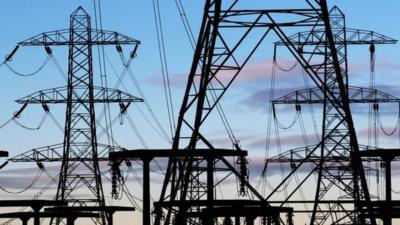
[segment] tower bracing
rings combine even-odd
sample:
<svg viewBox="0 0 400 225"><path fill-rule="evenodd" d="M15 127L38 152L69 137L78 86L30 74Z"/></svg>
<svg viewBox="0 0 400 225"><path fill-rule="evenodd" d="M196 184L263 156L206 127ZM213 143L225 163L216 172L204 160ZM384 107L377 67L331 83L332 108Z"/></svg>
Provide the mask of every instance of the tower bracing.
<svg viewBox="0 0 400 225"><path fill-rule="evenodd" d="M156 224L200 224L199 220L190 217L194 212L203 211L211 212L218 209L217 197L214 193L213 175L217 164L214 160L205 164L203 159L188 156L182 160L176 157L178 151L194 152L201 146L213 151L214 147L207 138L205 132L207 119L228 89L241 72L248 61L270 33L274 33L295 58L323 95L325 106L324 130L323 139L311 152L319 151L320 160L316 166L319 176L311 224L331 223L336 224L376 224L375 218L371 216L370 196L360 155L360 151L349 105L347 82L347 62L346 57L347 45L343 40L347 39L339 18L330 17L326 0L304 1L299 3L299 8L271 9L266 8L248 9L241 8L239 1L208 0L205 4L204 14L193 62L189 75L186 90L180 112L171 155L160 199L156 204ZM341 205L334 205L327 211L322 208L319 200L327 196L332 186L341 191L342 196L352 200L354 209L337 217L334 212ZM324 35L312 40L318 44L299 46L290 38L300 27L312 34L320 32ZM351 161L344 166L340 161L327 166L322 159L330 155L345 157ZM235 169L222 157L218 160L225 164L227 169L241 178L245 176ZM247 182L245 183L250 195L260 199L260 194ZM259 200L269 207L272 194ZM285 178L276 189L281 189L289 178ZM281 219L273 221L277 224L282 223ZM334 177L333 170L340 175ZM214 222L209 218L208 225ZM342 32L335 32L340 28Z"/></svg>
<svg viewBox="0 0 400 225"><path fill-rule="evenodd" d="M392 200L392 162L400 160L400 149L380 149L376 140L373 146L359 145L350 104L369 104L370 114L377 113L380 103L400 103L400 99L375 88L375 49L377 45L397 44L397 40L373 31L347 28L345 14L336 5L330 11L326 0L301 0L283 4L285 8L277 8L283 1L204 0L204 8L197 41L192 40L193 35L181 2L175 1L191 43L195 49L177 122L170 121L171 132L175 132L170 149L142 149L128 150L114 145L113 139L107 144L100 143L99 129L112 133L108 128L99 127L101 117L96 112L97 105L103 104L106 123L110 122L108 104L118 104L122 116L131 104L143 102L143 99L117 89L107 88L104 45L116 46L124 65L124 73L128 71L140 94L143 94L129 70L129 63L134 59L140 41L117 32L92 28L90 15L80 6L70 16L70 28L42 33L21 42L0 66L7 64L20 46L42 46L52 60L52 48L68 46L68 71L66 75L67 85L38 91L17 100L22 107L11 120L18 118L28 104L41 105L47 114L51 105L66 104L63 142L34 149L9 159L14 162L34 162L44 170L41 162L60 162L59 179L53 204L39 200L21 202L33 208L32 212L0 214L1 218L20 218L25 225L33 217L35 224L40 224L40 218L51 218L50 224L73 223L78 217L90 218L93 223L112 225L115 211L134 211L134 207L107 206L103 187L101 162L109 162L112 171L111 175L112 197L118 200L123 191L136 207L124 181L129 175L119 168L123 160L142 186L142 225L169 225L294 225L293 218L300 218L302 225L379 225L392 225L393 218L400 218L400 202ZM303 121L301 125L305 146L267 158L262 176L264 184L262 193L250 182L247 157L250 149L243 149L230 128L221 106L222 100L235 81L241 76L250 60L269 49L273 52L273 81L276 68L287 72L299 64L305 77L306 88L292 92L278 98L271 94L270 120L278 124L275 108L279 105L295 105L296 112L300 112L302 104L322 106L321 131L313 144L309 145ZM371 53L370 87L351 86L349 75L348 48L355 45L368 45ZM158 1L153 1L159 48L169 119L173 110ZM159 198L154 204L154 211L151 210L151 162L156 158L167 158L168 163ZM371 192L371 182L365 177L378 170L385 170L385 201ZM233 146L228 150L225 143L215 141L211 131L217 126L214 119L220 116ZM287 71L276 62L278 47L295 58L296 64ZM282 151L278 129L287 129L277 126L275 131L277 150L270 146L270 130L267 131L266 151ZM101 86L96 86L96 71L93 60L94 48L98 46ZM266 175L272 162L280 164L281 180ZM142 167L143 181L137 176L129 160L139 160ZM122 53L122 46L133 47L127 65ZM13 206L9 201L2 201L0 207ZM381 168L370 166L370 162L381 163ZM139 138L139 131L130 122ZM400 115L398 123L393 135L400 126ZM267 38L276 38L269 43ZM156 120L158 129L162 125ZM313 82L310 89L308 81Z"/></svg>
<svg viewBox="0 0 400 225"><path fill-rule="evenodd" d="M132 45L135 52L140 42L134 39L116 32L92 29L91 24L91 18L83 8L79 7L70 17L70 28L68 29L43 33L19 43L20 46L44 46L47 52L51 52L50 46L67 46L69 51L68 58L68 69L67 86L39 91L16 101L21 104L40 104L45 106L49 104L66 104L66 110L64 142L61 144L44 147L27 152L13 158L12 161L47 161L52 162L61 161L61 166L56 197L56 201L68 203L72 207L80 207L80 211L85 211L85 207L90 207L89 211L99 211L101 216L92 220L97 224L108 224L111 216L106 210L99 161L102 160L106 161L110 151L120 150L114 146L104 145L97 142L95 104L104 104L117 103L122 107L127 107L132 103L144 101L139 98L119 90L95 86L93 68L93 45L113 45L119 48L123 45ZM60 219L56 219L55 222L59 223Z"/></svg>
<svg viewBox="0 0 400 225"><path fill-rule="evenodd" d="M306 172L310 174L305 176L300 182L299 186L304 185L308 179L313 179L312 173L318 173L316 190L311 217L310 224L369 224L362 215L365 209L360 209L368 205L363 203L366 199L362 198L363 192L369 189L363 189L363 182L358 183L355 177L359 175L355 171L354 164L359 164L361 172L362 168L361 159L353 153L350 127L344 121L337 108L337 102L330 102L326 97L326 90L322 90L318 87L295 91L272 101L273 107L278 104L292 104L296 105L307 104L323 104L323 121L321 141L315 145L290 150L278 156L267 159L266 165L272 163L290 163L294 171L290 173L289 177L293 177L298 169L311 164L314 168ZM372 31L350 29L346 27L344 15L336 5L329 13L331 29L336 48L341 76L344 83L347 104L358 103L378 104L383 103L400 103L398 98L375 89L351 86L348 82L347 48L351 45L367 45L374 49L375 45L388 44L396 44L397 40L388 37ZM276 43L276 46L286 46L289 41L311 59L314 54L325 54L325 50L329 45L327 37L328 33L321 29L315 29L310 31L300 32L289 37L287 42L281 41ZM321 70L321 76L328 90L334 93L340 93L340 86L337 81L335 68L329 67L326 63ZM355 204L353 210L343 204L349 199L355 199ZM295 192L300 191L298 186L282 202L284 203L291 200ZM358 149L366 150L372 148L369 146L358 146ZM338 94L338 99L342 104L343 100ZM334 203L323 200L333 199ZM334 60L328 56L327 62ZM357 216L357 210L362 213ZM347 213L342 211L347 209ZM365 206L356 206L361 204Z"/></svg>

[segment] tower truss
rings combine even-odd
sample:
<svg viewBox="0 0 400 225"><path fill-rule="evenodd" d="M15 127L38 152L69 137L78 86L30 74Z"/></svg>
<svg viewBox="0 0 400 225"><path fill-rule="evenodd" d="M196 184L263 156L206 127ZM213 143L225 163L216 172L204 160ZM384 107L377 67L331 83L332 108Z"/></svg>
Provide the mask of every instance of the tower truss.
<svg viewBox="0 0 400 225"><path fill-rule="evenodd" d="M311 163L314 167L299 185L303 185L307 179L311 179L311 173L317 173L318 177L314 202L310 224L322 224L339 223L364 224L365 220L354 215L346 216L342 209L353 211L340 203L351 199L357 199L361 188L354 180L353 156L351 150L351 141L349 127L340 121L344 120L336 110L336 102L332 103L326 100L326 92L318 87L303 90L299 90L273 100L272 105L283 104L323 104L323 116L322 137L319 144L291 150L278 156L267 159L267 164L287 162L288 158L297 158L290 163L297 170L296 165ZM399 103L398 98L375 89L350 86L348 80L347 46L352 45L369 45L396 44L397 40L372 31L353 29L346 28L345 16L336 5L329 11L331 28L339 59L341 75L345 86L348 103ZM329 46L325 30L321 29L315 29L311 31L301 32L289 37L290 43L299 48L308 55L324 53L324 48ZM334 80L336 75L334 69L327 66L324 79L328 89L335 93L340 93L339 87ZM296 188L282 203L289 201L299 188ZM276 42L277 46L286 46L286 42ZM328 203L323 200L332 199L337 203ZM361 149L369 149L369 146L360 146ZM335 195L339 190L340 196ZM289 176L295 176L292 172Z"/></svg>
<svg viewBox="0 0 400 225"><path fill-rule="evenodd" d="M13 158L12 161L51 161L61 161L61 166L56 197L56 201L67 202L72 206L83 207L98 207L102 217L94 222L101 224L107 224L109 215L102 210L105 204L99 160L107 160L108 152L116 150L114 146L102 145L97 142L95 104L99 103L104 104L117 103L125 107L134 102L142 102L143 100L137 97L119 90L95 86L94 83L92 47L96 45L114 45L118 47L122 45L132 45L135 52L140 42L136 40L116 32L92 29L90 15L81 6L70 15L70 28L68 29L43 33L19 43L20 46L45 46L47 51L52 46L68 46L69 51L68 60L68 83L66 87L53 88L37 92L16 101L21 104L39 104L43 105L52 104L66 104L65 134L63 144L45 147L27 152ZM62 149L62 154L57 150Z"/></svg>
<svg viewBox="0 0 400 225"><path fill-rule="evenodd" d="M201 164L198 159L191 157L180 160L175 156L179 149L190 152L195 151L198 146L206 146L211 152L215 148L208 140L204 132L204 125L211 113L248 61L270 32L274 32L293 55L311 79L323 94L327 112L324 139L313 151L321 150L322 160L331 148L337 148L337 150L328 154L338 154L351 159L351 164L340 172L344 174L345 180L338 182L333 176L329 176L330 170L324 170L323 162L318 165L320 176L324 175L324 181L320 180L319 183L328 182L332 185L337 183L354 202L354 213L345 215L341 222L345 221L363 224L376 224L375 219L367 216L365 212L371 210L369 204L361 204L361 202L371 202L360 156L358 143L350 110L346 84L347 78L343 76L343 70L348 70L345 57L346 46L335 41L336 37L346 41L346 33L334 34L335 25L338 21L330 19L326 0L304 1L302 7L290 9L241 9L238 1L208 0L205 4L204 14L193 62L189 75L186 89L180 113L170 159L159 203L160 207L156 208L156 224L160 224L162 220L162 211L165 211L164 224L170 224L177 221L181 224L199 224L196 220L189 220L192 211L202 210L197 203L203 198L208 204L203 206L209 211L216 207L213 203L215 199L212 180L213 171L207 170L206 186L197 179L205 172L196 166ZM291 29L300 27L308 30L312 33L321 30L325 33L321 39L316 40L319 44L308 49L295 45L290 38ZM319 186L317 196L322 198L326 193L323 187ZM177 205L170 204L162 209L162 203L181 202ZM247 184L253 195L259 197L258 193ZM233 167L228 168L236 175L241 176ZM234 31L235 35L226 36L229 31ZM336 138L334 134L340 134L341 138ZM268 206L269 195L265 200ZM320 207L317 201L315 209ZM319 216L312 221L320 220ZM339 162L331 167L337 167ZM208 194L198 195L203 192ZM282 187L281 183L278 188Z"/></svg>

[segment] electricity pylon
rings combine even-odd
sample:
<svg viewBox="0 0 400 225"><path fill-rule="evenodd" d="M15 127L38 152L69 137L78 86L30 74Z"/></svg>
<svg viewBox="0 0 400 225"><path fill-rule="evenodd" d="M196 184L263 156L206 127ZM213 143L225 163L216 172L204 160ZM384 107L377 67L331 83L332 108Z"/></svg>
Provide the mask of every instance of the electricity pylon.
<svg viewBox="0 0 400 225"><path fill-rule="evenodd" d="M126 108L131 102L142 102L142 99L116 89L95 86L93 76L93 56L92 47L96 45L114 45L118 47L122 45L133 45L135 52L140 42L134 39L116 32L92 29L91 24L91 18L83 8L79 7L72 14L70 18L70 28L61 30L43 33L19 43L20 46L45 46L47 53L51 52L50 46L65 46L69 47L68 64L68 83L66 87L54 88L36 92L17 101L21 104L66 104L66 112L64 141L62 145L62 154L56 151L58 146L52 146L48 148L44 148L40 151L34 150L13 158L13 161L62 161L56 197L56 201L69 203L73 206L98 206L102 217L94 222L107 225L107 216L102 208L105 204L99 160L107 160L108 152L114 150L114 146L101 145L101 154L99 154L96 129L95 103L106 104L117 103Z"/></svg>
<svg viewBox="0 0 400 225"><path fill-rule="evenodd" d="M205 146L211 153L215 148L206 137L204 125L213 110L254 53L269 34L274 32L300 64L306 73L324 95L325 107L329 112L329 123L325 124L328 131L324 136L324 140L311 152L335 146L341 146L338 154L350 158L351 163L346 169L346 180L341 183L339 179L328 181L346 189L349 198L353 200L355 212L345 214L343 221L355 221L362 224L376 224L375 219L365 212L371 211L370 196L360 156L359 147L348 99L346 79L342 71L346 69L343 44L335 42L335 38L346 40L344 32L335 35L326 0L300 1L303 6L281 9L270 9L266 8L248 9L240 9L240 1L207 0L205 4L204 14L193 62L189 75L185 94L180 112L172 149L175 153L181 149L189 153L196 152L199 146ZM179 160L173 152L169 163L159 203L156 209L156 225L160 224L164 218L164 224L170 224L177 220L181 224L198 224L198 220L190 219L192 214L205 206L210 217L214 209L218 208L215 202L214 188L212 171L198 168L201 163L199 159L189 156L183 161ZM321 39L317 39L317 47L313 46L311 50L295 45L290 38L290 32L300 28L308 29L311 34L315 31L321 31L323 35ZM199 179L206 170L207 176L206 184ZM240 177L240 173L230 167L230 171ZM285 178L278 188L279 190L289 178ZM247 186L257 198L258 193ZM264 201L267 206L270 199L269 195ZM341 138L334 138L337 133L341 133ZM318 191L316 195L320 196L322 191ZM166 212L162 218L162 210ZM205 205L201 205L202 198Z"/></svg>
<svg viewBox="0 0 400 225"><path fill-rule="evenodd" d="M314 200L310 224L323 224L336 222L341 220L345 221L340 210L347 207L341 203L356 197L357 187L353 177L351 148L348 127L340 125L341 116L334 109L335 105L326 101L324 93L317 87L302 90L298 90L273 100L272 104L294 104L298 105L305 104L320 104L324 106L323 115L323 135L319 144L291 150L280 155L267 159L266 166L271 163L289 163L293 166L306 162L313 164L315 168L308 172L317 174L316 194ZM353 103L357 104L362 103L372 104L385 103L399 103L399 99L376 89L357 87L348 84L348 67L347 48L351 45L368 45L373 52L376 45L397 44L396 40L372 31L346 28L345 16L341 10L335 6L330 11L330 21L335 44L341 64L340 69L345 86L349 104ZM325 30L321 29L315 29L311 31L301 32L289 37L290 43L300 48L307 54L314 54L323 53L328 44L326 43ZM327 69L325 75L325 82L329 91L338 92L339 87L331 80L335 71ZM276 46L286 46L286 42L281 41L276 43ZM357 221L354 216L352 224L359 224L363 221ZM335 195L339 189L343 194L339 196ZM337 203L328 203L331 198ZM281 202L289 202L289 197ZM361 146L361 148L372 148L369 146ZM306 176L305 181L312 176ZM306 182L302 180L300 186ZM338 221L331 221L335 217ZM285 160L290 158L294 160ZM292 192L289 196L293 196Z"/></svg>

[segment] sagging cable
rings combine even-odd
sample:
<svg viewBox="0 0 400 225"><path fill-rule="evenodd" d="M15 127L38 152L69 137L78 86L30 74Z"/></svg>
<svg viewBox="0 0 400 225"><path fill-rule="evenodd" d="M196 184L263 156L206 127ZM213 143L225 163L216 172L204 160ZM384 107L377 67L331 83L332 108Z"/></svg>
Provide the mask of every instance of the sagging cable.
<svg viewBox="0 0 400 225"><path fill-rule="evenodd" d="M17 120L17 117L14 117L13 120L16 124L25 129L30 130L39 130L43 125L46 120L48 115L49 115L48 111L45 111L42 117L42 118L37 126L33 127L29 127L23 124Z"/></svg>
<svg viewBox="0 0 400 225"><path fill-rule="evenodd" d="M399 112L397 118L397 120L394 127L390 131L386 130L381 119L381 115L379 111L379 105L376 103L374 103L374 110L378 111L377 112L377 120L379 124L380 128L380 129L386 136L390 136L394 135L399 128L400 126L400 103L399 106Z"/></svg>
<svg viewBox="0 0 400 225"><path fill-rule="evenodd" d="M49 56L48 55L42 64L41 64L39 68L34 71L30 73L22 73L17 71L8 64L6 60L5 64L6 66L10 71L19 76L26 77L34 76L35 75L41 71L47 64L49 61L51 57Z"/></svg>
<svg viewBox="0 0 400 225"><path fill-rule="evenodd" d="M284 72L289 72L293 70L297 67L298 63L297 59L294 64L287 68L283 68L277 61L277 47L275 44L274 49L273 62L279 70L283 71Z"/></svg>
<svg viewBox="0 0 400 225"><path fill-rule="evenodd" d="M31 183L27 186L20 190L14 192L14 191L7 190L7 189L1 186L0 185L0 190L1 190L9 194L20 194L27 191L28 190L34 185L35 185L43 173L43 171L41 168L33 179Z"/></svg>
<svg viewBox="0 0 400 225"><path fill-rule="evenodd" d="M275 104L272 104L273 117L276 124L278 128L285 130L292 128L295 124L299 117L301 112L301 107L298 107L300 106L296 104L296 113L293 119L290 123L290 124L286 126L281 123L278 119L276 113Z"/></svg>
<svg viewBox="0 0 400 225"><path fill-rule="evenodd" d="M17 45L9 55L7 55L5 60L4 63L10 71L19 76L28 77L32 76L36 74L42 70L49 61L52 55L52 51L50 47L49 46L45 46L45 50L48 56L46 58L39 68L34 71L30 73L25 74L17 71L8 64L8 62L12 61L12 58L16 53L19 48L19 45Z"/></svg>

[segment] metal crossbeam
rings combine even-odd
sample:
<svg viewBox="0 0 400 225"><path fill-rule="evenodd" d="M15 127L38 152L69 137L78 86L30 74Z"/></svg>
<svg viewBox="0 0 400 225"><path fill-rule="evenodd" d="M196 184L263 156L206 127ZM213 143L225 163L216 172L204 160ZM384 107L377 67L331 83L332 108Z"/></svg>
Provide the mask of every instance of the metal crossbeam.
<svg viewBox="0 0 400 225"><path fill-rule="evenodd" d="M36 148L15 156L9 159L9 161L14 162L59 162L63 160L63 143L59 143L61 144L57 144ZM98 148L98 161L109 161L109 153L115 151L126 151L126 149L121 147L112 147L108 145L104 144L97 144ZM70 157L69 160L74 161L86 161L91 159L89 158L83 157L75 154L75 157ZM75 143L70 146L74 149L80 147L87 147L88 143Z"/></svg>
<svg viewBox="0 0 400 225"><path fill-rule="evenodd" d="M346 34L346 38L345 40L335 36L335 43L341 44L354 45L377 44L397 44L398 40L389 37L373 31L357 29L347 28L345 30ZM294 45L301 46L309 45L314 46L319 43L321 43L321 37L325 37L325 30L320 29L318 30L300 32L289 37L290 42ZM285 46L285 42L279 41L274 44L280 46Z"/></svg>
<svg viewBox="0 0 400 225"><path fill-rule="evenodd" d="M18 103L21 104L64 104L68 102L68 87L61 87L48 89L39 91L32 94L24 97L15 101ZM122 103L143 102L143 99L139 98L135 96L117 89L106 88L95 86L93 88L93 98L94 103ZM87 95L79 96L78 94L83 92L88 89L84 87L76 87L72 101L74 103L80 102L83 103L88 103L90 99L87 98Z"/></svg>
<svg viewBox="0 0 400 225"><path fill-rule="evenodd" d="M265 160L264 170L266 170L268 165L274 163L289 163L287 164L296 163L314 163L319 161L321 157L315 150L319 148L316 144L308 146L292 149L276 156L271 157ZM331 162L340 161L348 163L348 157L335 156L331 156L325 157L324 162L328 163ZM373 148L363 145L359 145L361 155L364 151L373 150L378 150L378 148ZM363 161L371 161L371 158L363 158Z"/></svg>
<svg viewBox="0 0 400 225"><path fill-rule="evenodd" d="M349 103L400 103L400 98L391 95L375 89L366 88L353 86L349 86L348 91L349 99ZM324 94L319 88L315 87L315 88L306 89L292 92L282 97L276 99L271 102L274 104L324 104ZM337 89L333 91L338 91Z"/></svg>
<svg viewBox="0 0 400 225"><path fill-rule="evenodd" d="M39 34L35 36L18 43L19 45L24 46L70 46L70 29L64 29L62 30L52 31ZM140 41L120 33L112 31L100 30L96 29L92 29L90 34L91 38L89 41L91 45L139 45ZM74 45L88 45L88 40L78 40L74 42Z"/></svg>

